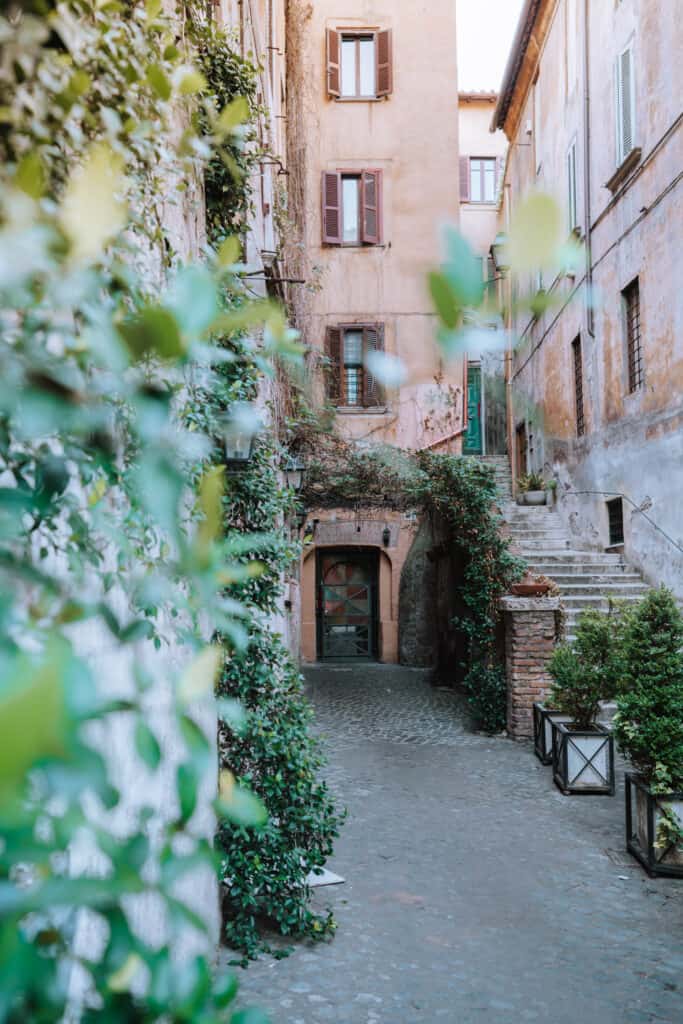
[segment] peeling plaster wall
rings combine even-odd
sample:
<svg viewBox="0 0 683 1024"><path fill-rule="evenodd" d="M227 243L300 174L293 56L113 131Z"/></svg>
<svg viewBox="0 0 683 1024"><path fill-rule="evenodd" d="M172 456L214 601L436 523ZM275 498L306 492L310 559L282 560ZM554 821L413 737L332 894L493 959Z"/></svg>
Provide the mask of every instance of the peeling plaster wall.
<svg viewBox="0 0 683 1024"><path fill-rule="evenodd" d="M558 510L572 529L578 546L602 549L608 544L606 494L576 494L580 491L621 492L644 509L660 528L683 547L683 304L679 283L682 258L683 186L681 179L683 144L680 98L683 93L683 23L671 3L651 2L590 5L591 160L590 171L592 243L595 297L594 338L587 331L585 282L582 271L574 278L547 275L544 284L559 299L558 304L539 320L515 324L521 339L513 365L514 425L525 421L530 444L526 468L541 469L558 479ZM577 144L578 207L584 232L583 5L574 0L544 6L548 33L541 39L537 81L527 74L529 89L517 88L506 126L514 141L504 191L507 216L530 187L540 187L555 194L565 209L567 201L566 152L574 139ZM683 598L683 555L625 501L625 555L652 584L665 583ZM612 193L604 185L616 169L614 61L629 42L635 47L635 144L643 149L638 168ZM630 395L622 290L637 276L639 280L644 386ZM577 437L572 341L581 336L586 436ZM514 281L513 289L528 288L531 279Z"/></svg>

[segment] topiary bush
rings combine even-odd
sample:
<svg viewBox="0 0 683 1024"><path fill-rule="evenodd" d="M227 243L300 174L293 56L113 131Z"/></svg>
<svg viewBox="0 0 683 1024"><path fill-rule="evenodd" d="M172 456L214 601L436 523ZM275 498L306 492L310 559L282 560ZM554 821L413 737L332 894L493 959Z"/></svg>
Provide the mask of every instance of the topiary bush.
<svg viewBox="0 0 683 1024"><path fill-rule="evenodd" d="M628 622L624 638L625 689L617 697L618 710L615 720L615 734L620 748L631 763L657 791L677 791L683 788L683 617L672 592L664 587L650 592L638 606Z"/></svg>
<svg viewBox="0 0 683 1024"><path fill-rule="evenodd" d="M549 670L554 680L549 696L552 706L565 714L571 715L573 725L578 729L590 729L596 720L601 700L612 700L624 683L625 670L623 656L624 613L615 606L606 613L594 610L587 610L579 617L575 641L571 644L561 644L555 649L549 663Z"/></svg>

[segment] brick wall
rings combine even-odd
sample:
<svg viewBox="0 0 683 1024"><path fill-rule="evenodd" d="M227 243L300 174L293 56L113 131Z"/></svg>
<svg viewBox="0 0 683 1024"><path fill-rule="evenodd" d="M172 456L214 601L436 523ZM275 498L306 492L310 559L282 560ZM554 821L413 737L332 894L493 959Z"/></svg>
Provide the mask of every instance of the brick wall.
<svg viewBox="0 0 683 1024"><path fill-rule="evenodd" d="M527 598L505 597L500 602L505 624L505 657L507 684L507 727L509 735L517 740L533 737L533 703L544 699L551 684L547 663L558 640L560 627L560 602L558 598Z"/></svg>

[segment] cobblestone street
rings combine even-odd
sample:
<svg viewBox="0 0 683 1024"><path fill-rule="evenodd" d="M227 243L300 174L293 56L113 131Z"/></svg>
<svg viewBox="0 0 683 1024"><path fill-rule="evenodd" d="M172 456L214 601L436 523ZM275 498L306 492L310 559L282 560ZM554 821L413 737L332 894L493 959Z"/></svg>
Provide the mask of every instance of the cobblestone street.
<svg viewBox="0 0 683 1024"><path fill-rule="evenodd" d="M541 766L528 745L470 733L457 697L430 687L424 672L379 665L313 667L307 671L308 689L330 760L326 778L350 813L329 868L346 878L346 884L316 890L316 907L332 906L339 925L334 941L316 946L300 945L282 962L265 956L240 974L241 1004L266 1007L274 1024L403 1024L443 1020L450 1024L542 1022L557 1024L679 1024L683 1019L683 882L650 879L623 851L623 785L614 797L563 797L553 786L550 769Z"/></svg>

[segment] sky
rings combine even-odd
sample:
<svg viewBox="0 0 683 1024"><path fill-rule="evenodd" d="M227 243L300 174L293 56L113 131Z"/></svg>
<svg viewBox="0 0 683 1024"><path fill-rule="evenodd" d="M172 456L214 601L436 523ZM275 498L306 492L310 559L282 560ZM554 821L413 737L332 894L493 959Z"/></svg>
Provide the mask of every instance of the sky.
<svg viewBox="0 0 683 1024"><path fill-rule="evenodd" d="M458 34L458 85L460 91L498 90L511 46L523 0L457 0Z"/></svg>

